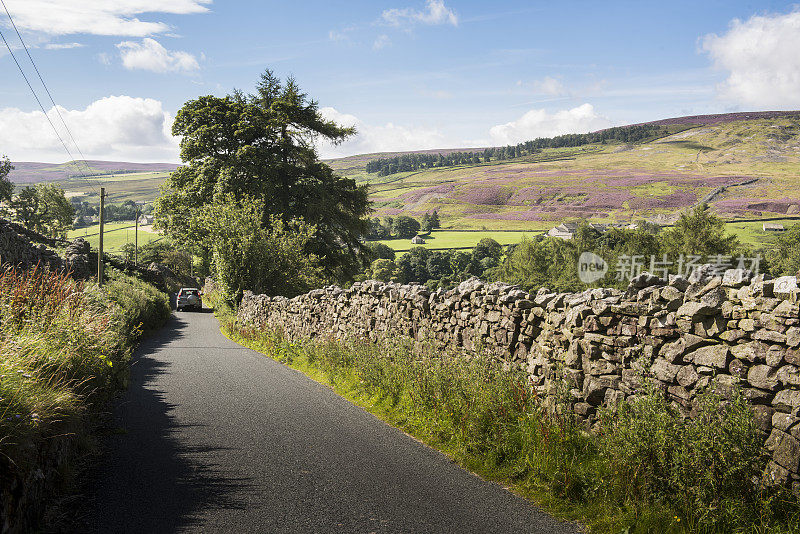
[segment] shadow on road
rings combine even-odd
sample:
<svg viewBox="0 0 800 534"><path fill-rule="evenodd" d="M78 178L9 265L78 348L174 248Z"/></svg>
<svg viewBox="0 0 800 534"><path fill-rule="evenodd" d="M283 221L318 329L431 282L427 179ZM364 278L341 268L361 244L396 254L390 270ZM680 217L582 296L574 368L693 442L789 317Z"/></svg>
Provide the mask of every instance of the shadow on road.
<svg viewBox="0 0 800 534"><path fill-rule="evenodd" d="M169 374L173 364L158 355L177 341L186 340L187 322L174 315L166 326L141 343L132 360L130 387L114 408L114 424L120 428L102 444L106 450L101 462L91 474L87 489L89 510L84 515L85 532L171 532L190 528L197 523L196 514L209 508L241 508L245 505L236 497L251 487L250 480L222 472L209 458L227 449L194 443L190 446L178 438L182 432L201 425L176 420L173 413L176 406L166 401L158 383Z"/></svg>

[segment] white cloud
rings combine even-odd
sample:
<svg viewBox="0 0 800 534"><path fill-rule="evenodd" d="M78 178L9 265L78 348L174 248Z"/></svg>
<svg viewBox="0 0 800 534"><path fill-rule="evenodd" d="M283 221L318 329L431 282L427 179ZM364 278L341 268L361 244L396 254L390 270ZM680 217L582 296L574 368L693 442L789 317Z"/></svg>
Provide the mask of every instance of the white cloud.
<svg viewBox="0 0 800 534"><path fill-rule="evenodd" d="M59 107L60 112L86 158L95 159L152 162L178 162L178 139L171 135L172 118L157 100L124 96L109 96L93 102L83 110L69 110ZM69 158L42 111L28 112L14 108L0 109L0 148L13 161L63 162ZM48 115L75 157L80 157L72 146L68 135L62 130L60 117L54 108L48 111Z"/></svg>
<svg viewBox="0 0 800 534"><path fill-rule="evenodd" d="M373 46L373 50L378 50L382 49L391 44L391 40L386 34L382 34L374 41Z"/></svg>
<svg viewBox="0 0 800 534"><path fill-rule="evenodd" d="M536 80L533 84L535 90L541 93L554 96L561 96L567 94L567 92L562 82L555 78L547 76L541 80Z"/></svg>
<svg viewBox="0 0 800 534"><path fill-rule="evenodd" d="M142 21L136 16L147 13L180 14L204 13L208 11L207 5L212 0L20 0L6 0L6 4L20 29L36 31L57 35L83 33L87 34L142 37L165 32L171 28L164 22Z"/></svg>
<svg viewBox="0 0 800 534"><path fill-rule="evenodd" d="M334 42L345 41L349 39L348 35L347 35L346 31L341 31L331 30L329 33L329 39Z"/></svg>
<svg viewBox="0 0 800 534"><path fill-rule="evenodd" d="M738 19L733 20L727 33L720 36L715 34L706 35L701 42L702 50L710 55L716 67L729 71L727 80L717 87L722 98L741 104L759 107L800 107L800 41L800 10L785 15L755 16L744 22Z"/></svg>
<svg viewBox="0 0 800 534"><path fill-rule="evenodd" d="M191 72L200 69L198 61L192 54L182 51L172 51L168 50L152 38L144 38L141 43L130 41L124 41L116 45L120 52L124 67L130 70L141 69L160 73L173 72Z"/></svg>
<svg viewBox="0 0 800 534"><path fill-rule="evenodd" d="M54 50L81 48L86 46L85 44L74 42L70 43L51 43L45 45L45 49Z"/></svg>
<svg viewBox="0 0 800 534"><path fill-rule="evenodd" d="M570 133L586 133L611 126L611 121L607 118L597 114L591 104L586 103L575 108L549 113L543 109L536 109L529 111L517 120L505 124L493 126L490 130L490 136L493 142L502 145L519 143L539 137L550 137Z"/></svg>
<svg viewBox="0 0 800 534"><path fill-rule="evenodd" d="M436 129L397 125L390 122L384 125L368 125L353 115L341 113L332 107L320 108L321 115L328 120L332 120L343 126L355 126L358 131L357 136L335 147L328 143L320 143L318 147L321 157L328 158L340 157L358 154L393 151L419 150L445 147L449 143L444 135Z"/></svg>
<svg viewBox="0 0 800 534"><path fill-rule="evenodd" d="M443 0L427 0L425 10L420 10L409 8L394 8L383 11L381 18L386 23L396 27L407 26L412 26L418 24L434 25L449 24L454 26L458 26L458 18L454 11L446 7Z"/></svg>
<svg viewBox="0 0 800 534"><path fill-rule="evenodd" d="M421 90L420 93L423 96L439 100L445 100L453 98L453 94L447 91L443 90Z"/></svg>
<svg viewBox="0 0 800 534"><path fill-rule="evenodd" d="M561 81L556 78L550 76L546 76L542 79L531 82L523 82L522 80L518 80L515 84L519 87L532 89L535 94L543 94L553 96L563 96L571 94L566 88Z"/></svg>

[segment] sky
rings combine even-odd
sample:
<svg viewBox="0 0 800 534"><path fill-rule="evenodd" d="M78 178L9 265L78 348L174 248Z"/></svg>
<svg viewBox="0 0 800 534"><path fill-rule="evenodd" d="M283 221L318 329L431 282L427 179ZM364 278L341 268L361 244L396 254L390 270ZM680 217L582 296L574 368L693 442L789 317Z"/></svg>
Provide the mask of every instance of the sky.
<svg viewBox="0 0 800 534"><path fill-rule="evenodd" d="M357 128L359 134L339 146L319 145L321 157L336 157L368 152L505 145L531 139L679 116L737 111L800 109L800 4L774 1L553 1L401 0L310 1L232 0L3 0L58 108L54 108L4 11L0 10L0 28L48 114L44 115L4 44L0 45L0 152L15 161L61 162L76 158L145 162L179 162L179 140L171 135L172 118L186 101L208 94L223 96L235 90L251 91L266 67L282 78L293 75L302 89L317 101L324 116ZM67 149L60 143L49 122L57 127Z"/></svg>

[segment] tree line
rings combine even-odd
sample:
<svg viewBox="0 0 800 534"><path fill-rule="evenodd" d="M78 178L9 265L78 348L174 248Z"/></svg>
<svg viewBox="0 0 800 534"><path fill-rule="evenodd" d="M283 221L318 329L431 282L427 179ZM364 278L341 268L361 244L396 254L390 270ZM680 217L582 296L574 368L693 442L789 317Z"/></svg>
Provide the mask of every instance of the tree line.
<svg viewBox="0 0 800 534"><path fill-rule="evenodd" d="M662 278L669 274L681 274L688 277L689 268L706 262L717 266L720 274L743 263L745 268L774 275L793 275L800 270L800 223L791 227L777 238L773 247L754 247L743 244L735 236L726 233L724 221L712 213L705 204L681 214L674 227L664 229L657 225L641 222L636 229L613 228L603 234L582 221L573 239L567 240L540 235L530 238L524 237L519 244L503 246L490 238L483 238L471 252L454 250L434 251L418 246L397 258L392 249L382 244L369 244L373 260L357 278L423 284L432 290L439 288L449 289L472 276L519 285L527 291L545 287L555 291L574 292L591 287L613 287L625 289L633 276L648 271ZM579 276L580 255L588 250L607 261L609 269L605 276L591 284L583 283Z"/></svg>
<svg viewBox="0 0 800 534"><path fill-rule="evenodd" d="M546 148L577 147L590 144L605 144L611 142L636 143L670 134L670 129L666 126L650 124L637 125L611 128L584 134L567 134L549 138L539 138L514 145L488 148L473 152L452 152L447 154L413 153L367 161L366 173L376 173L381 176L430 168L436 168L463 165L472 165L533 155Z"/></svg>
<svg viewBox="0 0 800 534"><path fill-rule="evenodd" d="M365 238L368 241L391 239L393 237L405 239L410 239L422 232L427 233L435 229L441 228L438 213L435 209L432 213L426 212L420 221L412 217L403 215L395 217L388 216L381 219L377 217L368 219L369 226Z"/></svg>

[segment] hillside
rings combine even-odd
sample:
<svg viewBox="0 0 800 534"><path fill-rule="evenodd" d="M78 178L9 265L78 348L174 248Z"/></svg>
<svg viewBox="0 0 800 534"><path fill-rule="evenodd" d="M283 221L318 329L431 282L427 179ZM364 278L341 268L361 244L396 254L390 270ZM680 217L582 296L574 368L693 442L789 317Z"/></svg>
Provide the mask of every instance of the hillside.
<svg viewBox="0 0 800 534"><path fill-rule="evenodd" d="M178 165L169 163L138 163L92 160L88 160L85 165L83 161L58 164L27 162L13 162L15 168L9 175L11 181L20 187L36 183L56 183L64 189L68 197L82 196L92 203L98 203L100 185L104 186L109 196L109 201L118 203L127 200L151 202L159 195L159 187L171 172L177 169Z"/></svg>
<svg viewBox="0 0 800 534"><path fill-rule="evenodd" d="M553 221L575 218L626 222L641 217L669 223L678 210L706 200L725 218L774 218L800 214L800 193L795 193L800 185L800 112L762 112L667 119L659 122L691 126L681 132L641 144L586 145L575 148L546 149L537 155L474 165L426 169L381 177L366 174L357 165L372 158L358 156L330 162L341 172L368 183L378 216L393 216L401 213L418 216L436 208L447 228L534 229L552 226Z"/></svg>
<svg viewBox="0 0 800 534"><path fill-rule="evenodd" d="M533 155L486 163L426 169L383 176L366 173L365 166L371 160L411 153L405 152L363 154L326 161L337 172L368 185L376 216L419 215L437 209L445 228L501 230L536 230L550 228L556 220L587 218L601 222L627 222L641 217L669 224L678 210L706 200L723 216L730 219L789 218L800 216L800 144L800 111L786 112L760 112L680 117L645 123L669 125L674 134L638 144L611 143L544 149ZM115 203L126 199L152 201L158 196L158 187L177 165L89 161L94 177L79 177L74 164L17 163L10 177L16 184L57 181L69 194L96 197L97 185L104 184ZM482 147L415 151L424 154L482 151Z"/></svg>
<svg viewBox="0 0 800 534"><path fill-rule="evenodd" d="M178 166L177 164L163 163L138 163L92 160L84 161L74 161L58 164L30 162L12 162L15 168L9 175L10 180L17 184L25 184L41 182L49 182L73 179L82 176L108 175L115 174L150 173L161 173L174 171Z"/></svg>

